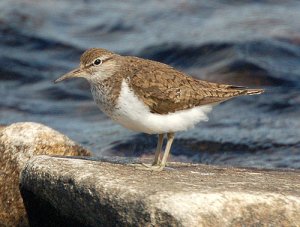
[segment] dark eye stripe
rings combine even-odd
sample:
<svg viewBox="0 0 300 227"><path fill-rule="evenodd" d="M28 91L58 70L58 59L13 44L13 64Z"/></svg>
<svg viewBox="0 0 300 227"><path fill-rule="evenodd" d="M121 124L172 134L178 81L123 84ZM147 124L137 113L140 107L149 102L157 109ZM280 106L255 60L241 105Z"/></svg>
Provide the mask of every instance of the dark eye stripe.
<svg viewBox="0 0 300 227"><path fill-rule="evenodd" d="M112 59L114 57L110 57L105 59L104 60L103 58L102 63L108 61Z"/></svg>
<svg viewBox="0 0 300 227"><path fill-rule="evenodd" d="M112 57L108 57L110 58L102 59L104 60L98 59L102 61L102 64L105 62L110 60L114 58ZM94 65L94 62L91 63L85 66L86 67L90 67Z"/></svg>

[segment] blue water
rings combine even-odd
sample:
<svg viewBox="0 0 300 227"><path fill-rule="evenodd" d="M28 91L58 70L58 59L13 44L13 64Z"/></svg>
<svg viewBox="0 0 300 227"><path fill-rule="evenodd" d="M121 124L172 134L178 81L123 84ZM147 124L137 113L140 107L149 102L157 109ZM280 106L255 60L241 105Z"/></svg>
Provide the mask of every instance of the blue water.
<svg viewBox="0 0 300 227"><path fill-rule="evenodd" d="M265 88L267 93L259 96L241 97L224 103L215 108L210 116L210 120L187 132L178 133L173 148L170 160L225 165L273 168L300 168L300 5L300 1L236 1L232 0L188 1L171 0L159 1L126 1L62 0L41 1L27 0L1 0L0 5L0 114L0 124L8 124L21 121L30 121L41 122L60 131L90 149L98 156L108 155L152 157L157 137L131 132L113 123L97 109L91 98L88 83L79 79L54 86L52 81L78 64L81 53L86 49L92 47L103 47L122 54L135 55L167 63L197 78L218 82Z"/></svg>

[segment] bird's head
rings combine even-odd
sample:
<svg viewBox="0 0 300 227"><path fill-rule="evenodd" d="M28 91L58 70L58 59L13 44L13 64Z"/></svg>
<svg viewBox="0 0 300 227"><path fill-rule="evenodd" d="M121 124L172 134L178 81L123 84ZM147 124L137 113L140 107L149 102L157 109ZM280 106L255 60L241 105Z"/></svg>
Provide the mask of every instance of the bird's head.
<svg viewBox="0 0 300 227"><path fill-rule="evenodd" d="M116 71L118 67L118 59L119 55L104 49L98 48L93 48L88 50L83 53L80 59L80 63L79 67L65 74L59 78L54 81L56 83L60 82L64 80L72 78L81 77L87 79L91 83L97 82L105 79L113 75Z"/></svg>

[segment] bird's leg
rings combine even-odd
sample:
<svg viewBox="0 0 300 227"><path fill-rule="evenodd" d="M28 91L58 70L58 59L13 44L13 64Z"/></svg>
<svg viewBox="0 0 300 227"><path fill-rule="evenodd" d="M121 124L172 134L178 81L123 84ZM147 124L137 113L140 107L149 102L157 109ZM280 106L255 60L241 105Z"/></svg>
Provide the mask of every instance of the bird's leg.
<svg viewBox="0 0 300 227"><path fill-rule="evenodd" d="M160 164L160 168L161 166L163 170L164 166L165 167L167 160L171 147L172 144L175 136L175 133L168 133L167 135L168 139L165 150L163 157Z"/></svg>
<svg viewBox="0 0 300 227"><path fill-rule="evenodd" d="M162 171L164 168L166 164L168 156L170 152L171 146L173 142L175 135L175 133L168 133L167 136L168 140L166 146L164 154L162 159L161 162L155 165L149 166L145 166L139 169L155 171Z"/></svg>
<svg viewBox="0 0 300 227"><path fill-rule="evenodd" d="M160 156L162 148L164 136L164 134L160 134L158 135L158 139L155 155L154 160L152 164L153 165L145 164L143 163L144 166L149 167L159 165L161 161Z"/></svg>
<svg viewBox="0 0 300 227"><path fill-rule="evenodd" d="M156 150L154 160L152 164L153 166L155 165L159 165L161 161L160 156L162 148L163 142L164 134L159 134L158 139L157 147Z"/></svg>

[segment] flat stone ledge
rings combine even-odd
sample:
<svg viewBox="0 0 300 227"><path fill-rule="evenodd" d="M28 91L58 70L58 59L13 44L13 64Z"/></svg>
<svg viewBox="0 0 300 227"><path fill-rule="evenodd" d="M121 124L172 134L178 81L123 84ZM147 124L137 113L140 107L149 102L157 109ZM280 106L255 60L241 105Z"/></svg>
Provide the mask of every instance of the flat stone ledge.
<svg viewBox="0 0 300 227"><path fill-rule="evenodd" d="M22 171L20 188L31 226L190 226L265 226L300 226L300 171L292 171L227 168L203 165L194 165L172 164L170 168L162 172L150 172L136 169L128 165L105 162L93 159L66 158L39 156L30 160Z"/></svg>

